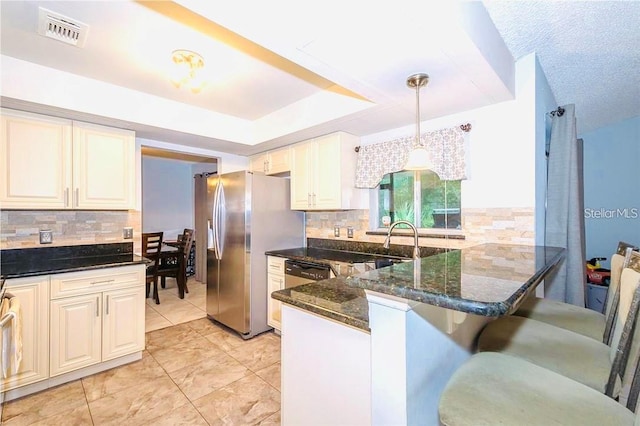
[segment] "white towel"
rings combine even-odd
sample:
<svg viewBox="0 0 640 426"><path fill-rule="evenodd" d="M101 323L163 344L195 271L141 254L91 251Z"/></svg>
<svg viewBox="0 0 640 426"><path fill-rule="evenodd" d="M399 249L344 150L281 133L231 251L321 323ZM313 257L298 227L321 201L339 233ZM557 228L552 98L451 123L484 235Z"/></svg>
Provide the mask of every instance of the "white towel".
<svg viewBox="0 0 640 426"><path fill-rule="evenodd" d="M1 341L2 351L1 357L2 365L2 374L5 379L10 375L18 373L22 359L22 351L23 347L22 340L22 313L19 298L6 294L0 305L1 320L11 317L2 328L2 343Z"/></svg>

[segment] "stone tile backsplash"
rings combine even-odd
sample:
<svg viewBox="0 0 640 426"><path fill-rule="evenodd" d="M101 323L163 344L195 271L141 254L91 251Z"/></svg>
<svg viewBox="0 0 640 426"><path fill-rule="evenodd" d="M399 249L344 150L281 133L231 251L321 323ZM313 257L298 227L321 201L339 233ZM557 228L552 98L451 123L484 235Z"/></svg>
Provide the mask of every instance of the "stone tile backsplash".
<svg viewBox="0 0 640 426"><path fill-rule="evenodd" d="M127 211L73 211L63 210L47 211L4 210L0 212L0 249L38 247L42 246L39 242L39 230L53 230L53 243L48 245L56 246L133 241L135 252L140 252L141 230L141 212L133 210ZM133 240L123 240L123 227L133 227Z"/></svg>
<svg viewBox="0 0 640 426"><path fill-rule="evenodd" d="M462 248L484 243L497 243L531 245L535 245L534 208L467 208L462 210L462 231L465 239L453 239L420 237L420 245L431 247ZM384 243L385 235L366 235L369 228L369 210L351 210L350 211L306 212L306 238L319 238ZM394 236L392 240L393 244L413 245L413 237L402 237ZM354 227L354 239L347 239L347 227ZM334 237L334 228L337 224L341 228L340 237Z"/></svg>

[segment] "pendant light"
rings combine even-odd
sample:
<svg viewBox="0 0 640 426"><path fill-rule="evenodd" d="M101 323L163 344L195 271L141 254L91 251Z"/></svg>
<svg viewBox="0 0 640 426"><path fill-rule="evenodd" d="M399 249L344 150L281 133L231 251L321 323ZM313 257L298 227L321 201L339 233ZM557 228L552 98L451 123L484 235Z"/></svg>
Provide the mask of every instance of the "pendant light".
<svg viewBox="0 0 640 426"><path fill-rule="evenodd" d="M405 165L404 170L429 170L433 167L430 156L425 147L421 142L420 129L420 103L419 96L420 88L427 85L430 77L424 73L417 73L408 77L406 82L407 86L416 90L416 135L412 149L409 154L407 162Z"/></svg>

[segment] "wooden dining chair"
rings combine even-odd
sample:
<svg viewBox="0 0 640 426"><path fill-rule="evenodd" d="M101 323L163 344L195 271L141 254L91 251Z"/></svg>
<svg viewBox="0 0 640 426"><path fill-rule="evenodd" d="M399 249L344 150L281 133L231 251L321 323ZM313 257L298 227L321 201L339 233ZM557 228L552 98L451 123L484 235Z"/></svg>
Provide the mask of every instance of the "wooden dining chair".
<svg viewBox="0 0 640 426"><path fill-rule="evenodd" d="M180 298L184 298L185 292L188 293L186 269L189 256L193 242L193 230L185 228L184 233L178 237L178 248L177 259L160 265L159 270L159 275L161 282L161 286L164 288L166 284L166 278L168 277L175 278L178 288Z"/></svg>
<svg viewBox="0 0 640 426"><path fill-rule="evenodd" d="M152 262L146 267L146 297L149 297L151 283L153 283L153 290L156 304L160 304L158 290L158 281L160 261L160 253L162 246L163 232L156 232L152 233L142 233L142 256L148 259Z"/></svg>

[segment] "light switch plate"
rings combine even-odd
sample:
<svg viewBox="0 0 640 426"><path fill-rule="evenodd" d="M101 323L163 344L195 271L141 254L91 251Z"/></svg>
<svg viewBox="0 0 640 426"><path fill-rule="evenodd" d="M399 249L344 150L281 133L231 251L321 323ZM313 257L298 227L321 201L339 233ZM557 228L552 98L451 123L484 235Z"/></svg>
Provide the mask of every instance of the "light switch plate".
<svg viewBox="0 0 640 426"><path fill-rule="evenodd" d="M340 237L340 227L338 226L334 226L334 237Z"/></svg>
<svg viewBox="0 0 640 426"><path fill-rule="evenodd" d="M124 227L123 230L123 239L132 239L133 237L133 228L131 227Z"/></svg>
<svg viewBox="0 0 640 426"><path fill-rule="evenodd" d="M347 230L347 237L350 238L354 238L354 234L353 230L354 231L353 227L348 227Z"/></svg>
<svg viewBox="0 0 640 426"><path fill-rule="evenodd" d="M52 230L43 230L39 231L39 240L40 244L51 244L53 241L53 234Z"/></svg>

